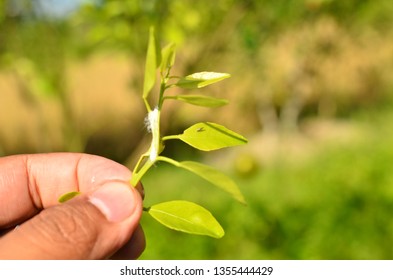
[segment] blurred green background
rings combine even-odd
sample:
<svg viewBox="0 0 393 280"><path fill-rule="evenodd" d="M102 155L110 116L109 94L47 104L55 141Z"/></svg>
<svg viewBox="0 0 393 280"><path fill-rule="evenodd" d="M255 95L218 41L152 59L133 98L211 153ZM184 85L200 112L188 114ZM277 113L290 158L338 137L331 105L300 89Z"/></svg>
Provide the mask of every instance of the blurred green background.
<svg viewBox="0 0 393 280"><path fill-rule="evenodd" d="M141 259L393 259L393 101L393 2L389 0L273 0L218 0L214 1L168 0L74 0L70 1L48 0L0 0L0 155L61 151L84 152L105 156L132 168L136 158L145 150L150 138L144 127L144 106L140 99L149 26L155 24L161 43L175 42L178 48L174 74L185 75L200 71L231 72L232 78L198 92L229 99L230 105L217 109L203 109L173 102L164 108L162 126L164 134L176 134L195 122L203 120L220 123L248 137L249 145L206 154L197 152L176 141L166 147L165 153L179 160L188 159L200 160L223 170L235 178L245 195L248 205L242 206L194 175L163 164L152 169L143 180L146 191L146 205L166 200L187 199L200 203L213 213L227 232L221 240L170 231L144 215L142 222L147 238L147 248Z"/></svg>

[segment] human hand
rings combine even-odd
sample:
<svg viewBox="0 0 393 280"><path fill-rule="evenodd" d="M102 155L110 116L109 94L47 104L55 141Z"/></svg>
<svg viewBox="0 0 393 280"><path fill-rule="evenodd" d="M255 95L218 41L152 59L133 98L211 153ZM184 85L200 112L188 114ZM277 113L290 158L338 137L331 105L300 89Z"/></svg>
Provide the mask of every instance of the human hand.
<svg viewBox="0 0 393 280"><path fill-rule="evenodd" d="M134 189L130 184L131 172L125 167L113 161L93 155L70 153L54 153L50 154L19 155L0 158L0 259L90 259L121 258L136 258L143 252L145 245L144 235L139 223L142 211L141 185ZM59 204L57 200L62 194L79 190L82 194L63 204Z"/></svg>

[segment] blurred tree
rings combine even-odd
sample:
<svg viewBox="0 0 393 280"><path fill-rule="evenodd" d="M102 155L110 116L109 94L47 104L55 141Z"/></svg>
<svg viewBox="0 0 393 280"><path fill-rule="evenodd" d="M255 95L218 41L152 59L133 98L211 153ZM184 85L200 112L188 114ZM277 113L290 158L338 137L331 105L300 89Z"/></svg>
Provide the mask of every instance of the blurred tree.
<svg viewBox="0 0 393 280"><path fill-rule="evenodd" d="M149 25L156 25L161 42L175 42L182 51L178 56L178 71L185 74L213 67L219 71L232 73L235 78L230 80L228 88L222 88L222 94L235 101L231 116L222 116L253 132L266 125L269 119L283 117L293 126L298 117L302 117L302 110L306 104L310 112L318 110L322 103L303 101L296 92L303 92L311 83L334 84L332 80L316 79L313 73L328 75L314 70L319 65L316 47L309 47L314 36L323 37L324 29L310 35L301 30L318 25L322 18L329 18L346 37L361 38L366 30L380 37L392 28L393 5L390 0L371 1L307 0L298 1L292 0L263 1L249 0L244 1L226 0L209 1L173 0L99 0L81 1L81 7L62 17L48 16L48 5L56 1L21 1L0 0L0 66L12 68L30 99L52 96L63 106L66 118L75 128L66 128L67 134L82 134L81 129L77 128L75 116L69 103L64 84L66 78L64 72L66 62L73 56L86 57L103 50L109 50L124 53L138 65L143 65ZM270 69L279 69L282 65L273 57L275 44L285 44L294 34L298 36L296 46L289 52L292 56L285 63L292 59L298 66L283 80L270 78L275 75ZM378 89L384 78L380 79L390 67L374 66L366 71L368 88ZM143 67L135 67L137 71L133 72L130 84L136 91L141 89ZM173 120L166 122L175 130L185 124ZM84 136L72 142L80 143L71 149L83 149ZM336 100L350 105L344 109L351 111L351 99L342 98ZM179 110L174 113L174 118L184 120ZM267 86L270 93L266 93L266 80L274 81ZM234 117L245 113L243 120ZM274 96L269 102L262 101Z"/></svg>
<svg viewBox="0 0 393 280"><path fill-rule="evenodd" d="M83 151L83 141L73 119L74 117L64 84L65 76L65 72L66 55L68 48L69 29L66 21L60 19L54 20L48 17L47 18L41 10L40 1L9 1L3 0L1 5L4 7L1 18L3 19L0 28L0 39L2 43L0 49L1 65L12 71L15 78L18 83L19 91L23 100L31 106L35 107L38 114L43 118L43 114L40 111L40 102L47 98L56 99L61 106L64 116L63 130L66 144L65 150L74 151ZM41 131L44 135L46 131Z"/></svg>

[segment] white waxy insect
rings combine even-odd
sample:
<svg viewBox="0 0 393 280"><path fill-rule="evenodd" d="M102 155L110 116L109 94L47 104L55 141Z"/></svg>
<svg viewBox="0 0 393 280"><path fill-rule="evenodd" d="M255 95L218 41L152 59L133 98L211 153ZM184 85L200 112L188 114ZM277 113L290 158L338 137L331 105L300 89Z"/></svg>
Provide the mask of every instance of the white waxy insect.
<svg viewBox="0 0 393 280"><path fill-rule="evenodd" d="M158 156L159 150L160 141L159 130L160 111L156 107L154 110L148 113L147 120L148 125L147 126L148 131L152 133L152 141L150 149L150 156L149 154L150 161L154 162Z"/></svg>

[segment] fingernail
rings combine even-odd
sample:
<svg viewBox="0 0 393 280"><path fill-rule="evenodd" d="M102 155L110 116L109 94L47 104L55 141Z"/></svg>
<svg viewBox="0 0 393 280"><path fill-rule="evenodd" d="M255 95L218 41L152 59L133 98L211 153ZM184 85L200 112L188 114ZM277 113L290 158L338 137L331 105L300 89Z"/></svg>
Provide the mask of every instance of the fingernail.
<svg viewBox="0 0 393 280"><path fill-rule="evenodd" d="M89 197L89 201L99 209L107 219L108 221L113 222L120 222L124 220L128 217L132 215L135 210L136 201L135 192L133 192L127 184L118 182L114 182L112 183L108 183L98 189Z"/></svg>

